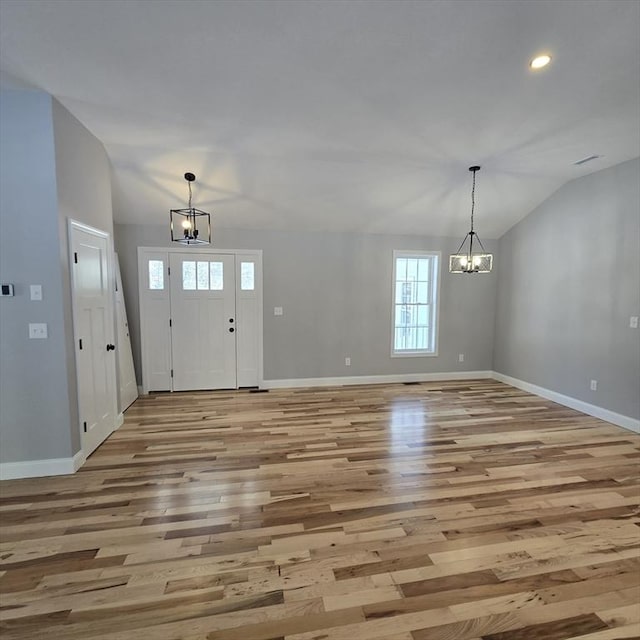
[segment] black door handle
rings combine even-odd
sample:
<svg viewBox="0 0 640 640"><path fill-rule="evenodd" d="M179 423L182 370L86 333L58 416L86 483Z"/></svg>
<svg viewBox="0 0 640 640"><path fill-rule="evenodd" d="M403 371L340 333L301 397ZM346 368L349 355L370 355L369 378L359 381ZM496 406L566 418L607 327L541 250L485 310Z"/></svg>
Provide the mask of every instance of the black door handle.
<svg viewBox="0 0 640 640"><path fill-rule="evenodd" d="M106 350L109 351L115 350L115 345L111 344L107 344L106 346Z"/></svg>
<svg viewBox="0 0 640 640"><path fill-rule="evenodd" d="M232 327L230 327L229 330L230 333L232 333L236 330Z"/></svg>
<svg viewBox="0 0 640 640"><path fill-rule="evenodd" d="M234 322L234 319L233 318L229 318L229 322L232 323Z"/></svg>

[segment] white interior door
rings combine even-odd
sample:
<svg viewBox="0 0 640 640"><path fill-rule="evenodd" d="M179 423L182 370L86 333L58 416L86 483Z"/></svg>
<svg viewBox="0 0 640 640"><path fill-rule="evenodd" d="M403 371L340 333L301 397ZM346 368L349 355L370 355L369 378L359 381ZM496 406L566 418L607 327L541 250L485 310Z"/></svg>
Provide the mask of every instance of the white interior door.
<svg viewBox="0 0 640 640"><path fill-rule="evenodd" d="M76 362L78 381L79 410L83 453L87 456L112 433L116 425L117 403L112 289L110 285L109 256L109 235L71 221L70 226L70 245L72 268L72 296L74 315L74 332L76 340Z"/></svg>
<svg viewBox="0 0 640 640"><path fill-rule="evenodd" d="M138 398L138 391L136 379L126 310L125 305L118 255L114 253L116 272L116 285L115 296L116 314L117 334L116 351L118 366L119 398L119 408L120 414Z"/></svg>
<svg viewBox="0 0 640 640"><path fill-rule="evenodd" d="M171 282L171 317L173 384L173 391L237 388L236 366L235 256L227 254L190 253L174 253L170 254Z"/></svg>

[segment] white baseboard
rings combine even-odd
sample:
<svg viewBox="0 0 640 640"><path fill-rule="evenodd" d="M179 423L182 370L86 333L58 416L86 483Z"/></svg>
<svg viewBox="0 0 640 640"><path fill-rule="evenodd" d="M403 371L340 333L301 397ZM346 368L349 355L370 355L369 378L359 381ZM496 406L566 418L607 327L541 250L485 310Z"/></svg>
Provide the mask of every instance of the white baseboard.
<svg viewBox="0 0 640 640"><path fill-rule="evenodd" d="M85 457L81 450L73 456L74 457L14 462L0 463L0 480L4 480L50 476L67 475L73 474L85 462Z"/></svg>
<svg viewBox="0 0 640 640"><path fill-rule="evenodd" d="M343 386L377 384L457 380L486 379L492 378L493 371L465 371L461 372L419 373L379 375L332 377L264 380L260 388L269 389L309 387Z"/></svg>
<svg viewBox="0 0 640 640"><path fill-rule="evenodd" d="M528 392L545 398L568 407L611 423L637 433L640 433L640 420L635 419L559 393L498 372L492 372L492 378Z"/></svg>
<svg viewBox="0 0 640 640"><path fill-rule="evenodd" d="M124 413L119 413L116 418L115 427L114 426L114 431L116 430L123 425L124 421Z"/></svg>

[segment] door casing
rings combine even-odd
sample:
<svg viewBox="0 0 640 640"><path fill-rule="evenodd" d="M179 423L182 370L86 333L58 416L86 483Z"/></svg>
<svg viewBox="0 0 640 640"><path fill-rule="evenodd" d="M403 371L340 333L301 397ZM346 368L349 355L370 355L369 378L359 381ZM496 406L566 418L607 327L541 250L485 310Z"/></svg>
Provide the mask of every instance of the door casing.
<svg viewBox="0 0 640 640"><path fill-rule="evenodd" d="M168 272L171 255L177 253L184 254L190 251L183 246L167 248L161 247L138 247L138 273L142 370L142 393L146 394L150 391L172 391L171 363L172 341L170 285ZM243 257L255 263L257 286L254 299L255 303L256 323L254 339L250 347L257 355L257 387L263 386L263 295L262 250L236 250L199 247L193 250L194 255L226 255L234 257L236 268L236 281L239 282L238 268ZM165 271L165 286L163 290L151 291L149 285L148 260L163 260ZM237 387L254 386L246 383L247 375L241 369L243 358L236 356ZM236 286L236 322L241 326L242 320L238 313L240 306L249 308L249 303L246 299L247 293L238 296L239 288ZM158 349L158 344L164 348Z"/></svg>

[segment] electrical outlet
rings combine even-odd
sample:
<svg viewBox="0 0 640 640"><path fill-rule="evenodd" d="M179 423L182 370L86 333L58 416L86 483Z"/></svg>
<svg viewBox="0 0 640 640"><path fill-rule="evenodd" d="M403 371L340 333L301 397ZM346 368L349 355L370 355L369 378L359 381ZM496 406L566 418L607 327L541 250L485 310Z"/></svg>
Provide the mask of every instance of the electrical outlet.
<svg viewBox="0 0 640 640"><path fill-rule="evenodd" d="M45 323L29 323L29 339L45 339L48 337L47 324Z"/></svg>
<svg viewBox="0 0 640 640"><path fill-rule="evenodd" d="M351 366L351 358L349 357L345 357L345 366Z"/></svg>
<svg viewBox="0 0 640 640"><path fill-rule="evenodd" d="M590 388L592 391L596 391L597 389L598 381L596 380L591 380L590 383Z"/></svg>
<svg viewBox="0 0 640 640"><path fill-rule="evenodd" d="M464 362L464 355L462 352L458 357L458 361L461 363Z"/></svg>
<svg viewBox="0 0 640 640"><path fill-rule="evenodd" d="M631 316L630 318L629 327L632 328L638 328L638 316Z"/></svg>
<svg viewBox="0 0 640 640"><path fill-rule="evenodd" d="M33 301L42 301L43 297L42 296L42 286L40 285L30 285L30 300Z"/></svg>

